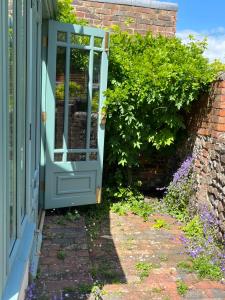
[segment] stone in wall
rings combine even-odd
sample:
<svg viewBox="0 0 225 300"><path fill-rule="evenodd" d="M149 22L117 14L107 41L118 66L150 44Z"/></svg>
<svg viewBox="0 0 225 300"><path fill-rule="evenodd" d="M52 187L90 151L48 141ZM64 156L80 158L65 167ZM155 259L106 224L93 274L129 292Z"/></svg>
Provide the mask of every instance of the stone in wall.
<svg viewBox="0 0 225 300"><path fill-rule="evenodd" d="M194 163L194 174L196 178L195 194L192 200L192 206L197 208L203 205L205 205L209 207L215 216L217 218L220 238L224 237L225 233L225 81L220 79L213 84L210 93L202 97L202 99L196 103L187 119L187 122L189 131L189 135L184 148L186 153L192 154L195 158Z"/></svg>

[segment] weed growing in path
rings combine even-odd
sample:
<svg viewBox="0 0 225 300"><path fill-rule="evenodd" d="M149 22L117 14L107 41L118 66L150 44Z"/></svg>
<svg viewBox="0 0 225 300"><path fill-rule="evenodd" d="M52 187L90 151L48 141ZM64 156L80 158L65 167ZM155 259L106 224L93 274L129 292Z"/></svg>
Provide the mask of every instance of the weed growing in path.
<svg viewBox="0 0 225 300"><path fill-rule="evenodd" d="M169 229L169 225L167 223L164 219L155 219L155 225L154 223L153 228L160 229L164 229L162 228L166 229Z"/></svg>
<svg viewBox="0 0 225 300"><path fill-rule="evenodd" d="M213 280L219 280L223 278L223 274L220 268L217 264L215 264L210 260L209 256L205 256L203 255L198 257L193 260L193 270L196 271L200 278L207 278Z"/></svg>
<svg viewBox="0 0 225 300"><path fill-rule="evenodd" d="M178 293L182 296L185 296L187 293L189 289L185 282L180 280L179 279L176 283L177 285L177 289Z"/></svg>
<svg viewBox="0 0 225 300"><path fill-rule="evenodd" d="M150 263L142 262L138 262L135 267L138 272L140 279L142 280L148 277L150 273L150 272L153 268L153 265Z"/></svg>
<svg viewBox="0 0 225 300"><path fill-rule="evenodd" d="M66 256L66 254L64 250L59 250L57 253L57 258L61 260L64 260Z"/></svg>
<svg viewBox="0 0 225 300"><path fill-rule="evenodd" d="M67 212L66 216L65 214L65 219L68 221L73 222L79 219L80 219L80 215L78 211L75 209L72 211Z"/></svg>
<svg viewBox="0 0 225 300"><path fill-rule="evenodd" d="M178 268L187 272L190 273L194 271L193 269L193 265L192 261L182 261L178 263L177 266Z"/></svg>
<svg viewBox="0 0 225 300"><path fill-rule="evenodd" d="M147 203L144 202L144 197L140 192L135 189L129 188L120 187L117 189L109 189L109 187L106 191L106 196L113 201L118 201L120 202L112 203L111 206L111 211L120 215L125 215L129 212L130 212L141 217L146 221L148 220L149 215L153 213L153 209L151 205Z"/></svg>

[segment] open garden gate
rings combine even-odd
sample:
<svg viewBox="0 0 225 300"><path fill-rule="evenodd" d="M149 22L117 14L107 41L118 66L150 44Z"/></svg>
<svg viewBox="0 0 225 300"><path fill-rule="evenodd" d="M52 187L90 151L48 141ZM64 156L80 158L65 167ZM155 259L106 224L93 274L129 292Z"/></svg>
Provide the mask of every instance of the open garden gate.
<svg viewBox="0 0 225 300"><path fill-rule="evenodd" d="M102 109L104 98L104 92L107 87L108 59L108 46L109 34L101 29L49 21L49 28L48 51L48 78L46 94L46 112L42 112L42 122L44 118L46 129L46 158L45 181L45 209L90 204L96 203L100 201L102 180L105 119Z"/></svg>

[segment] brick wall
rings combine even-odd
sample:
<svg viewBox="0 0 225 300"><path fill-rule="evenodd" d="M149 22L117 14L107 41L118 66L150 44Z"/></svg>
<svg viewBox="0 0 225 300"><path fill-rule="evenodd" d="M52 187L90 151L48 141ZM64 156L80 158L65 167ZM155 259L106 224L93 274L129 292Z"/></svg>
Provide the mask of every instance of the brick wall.
<svg viewBox="0 0 225 300"><path fill-rule="evenodd" d="M197 102L192 111L188 119L189 137L186 144L190 148L187 150L195 156L194 166L194 172L196 175L196 192L192 200L192 204L195 208L201 205L208 205L212 209L219 222L220 232L221 238L225 233L225 74L221 74L217 82L214 83L209 94L202 97L201 101Z"/></svg>
<svg viewBox="0 0 225 300"><path fill-rule="evenodd" d="M74 0L73 4L75 8L77 16L80 18L86 19L91 26L109 27L113 25L119 25L124 30L126 30L132 33L137 32L141 34L146 34L146 32L151 31L155 34L162 34L168 36L174 35L176 31L176 20L177 4L165 3L159 1L143 0L124 0L120 1L114 0L98 1L94 0Z"/></svg>

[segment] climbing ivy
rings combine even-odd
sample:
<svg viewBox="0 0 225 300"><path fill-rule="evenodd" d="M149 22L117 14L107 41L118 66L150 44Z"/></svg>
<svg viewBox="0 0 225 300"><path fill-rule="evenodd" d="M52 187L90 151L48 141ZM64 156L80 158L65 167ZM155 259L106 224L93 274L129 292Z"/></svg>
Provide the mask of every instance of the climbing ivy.
<svg viewBox="0 0 225 300"><path fill-rule="evenodd" d="M106 159L110 164L132 167L139 164L140 153L149 152L153 149L159 150L174 144L179 137L179 133L185 129L184 112L189 110L193 102L198 100L201 94L208 90L210 84L221 67L221 63L210 64L203 54L207 46L206 41L197 42L192 39L185 46L180 39L175 37L154 36L150 33L145 36L138 34L131 35L126 32L122 32L119 28L114 28L114 32L111 36L109 71L109 87L106 93L105 109L107 110Z"/></svg>
<svg viewBox="0 0 225 300"><path fill-rule="evenodd" d="M67 23L83 25L86 25L87 23L88 22L83 19L81 19L77 18L75 10L73 6L72 7L73 0L58 0L57 5L57 11L58 11L56 19L60 22Z"/></svg>

